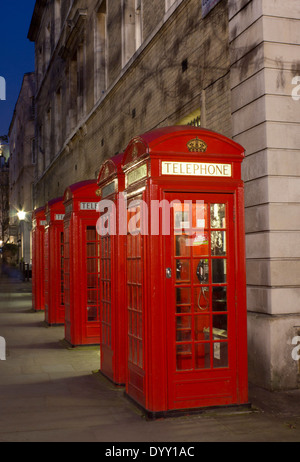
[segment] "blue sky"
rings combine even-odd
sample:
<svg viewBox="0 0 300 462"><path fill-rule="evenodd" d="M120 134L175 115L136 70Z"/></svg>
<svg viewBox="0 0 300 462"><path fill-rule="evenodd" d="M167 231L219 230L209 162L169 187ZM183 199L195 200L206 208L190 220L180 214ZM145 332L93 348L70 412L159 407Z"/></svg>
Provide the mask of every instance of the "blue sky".
<svg viewBox="0 0 300 462"><path fill-rule="evenodd" d="M4 78L6 83L6 100L0 100L0 136L8 133L9 126L12 118L14 109L21 87L23 76L25 73L34 71L34 44L27 39L28 32L35 3L35 0L0 0L1 27L0 30L0 76Z"/></svg>

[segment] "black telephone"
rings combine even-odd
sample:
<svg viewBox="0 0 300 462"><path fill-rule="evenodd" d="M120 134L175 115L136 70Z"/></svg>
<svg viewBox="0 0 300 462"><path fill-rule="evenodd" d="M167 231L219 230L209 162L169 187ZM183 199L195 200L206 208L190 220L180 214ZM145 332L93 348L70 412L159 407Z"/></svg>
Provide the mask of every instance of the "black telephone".
<svg viewBox="0 0 300 462"><path fill-rule="evenodd" d="M196 274L198 278L200 283L203 283L208 282L208 260L200 260L197 267Z"/></svg>
<svg viewBox="0 0 300 462"><path fill-rule="evenodd" d="M200 260L197 267L196 274L200 283L203 284L208 283L208 276L209 270L208 261L207 259L205 260ZM208 309L208 305L209 299L207 295L208 291L208 287L201 287L201 289L199 292L198 300L197 305L198 303L198 307L201 311L205 311ZM206 304L205 306L201 306L200 302L201 298L201 295L204 299Z"/></svg>

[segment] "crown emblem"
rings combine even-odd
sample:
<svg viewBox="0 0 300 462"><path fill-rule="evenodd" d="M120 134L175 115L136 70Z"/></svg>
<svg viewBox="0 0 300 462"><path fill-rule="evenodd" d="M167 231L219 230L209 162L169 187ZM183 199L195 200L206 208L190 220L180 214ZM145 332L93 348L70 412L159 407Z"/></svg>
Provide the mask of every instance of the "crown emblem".
<svg viewBox="0 0 300 462"><path fill-rule="evenodd" d="M190 140L187 144L187 145L189 152L206 152L207 148L207 144L202 140L197 137L194 139Z"/></svg>

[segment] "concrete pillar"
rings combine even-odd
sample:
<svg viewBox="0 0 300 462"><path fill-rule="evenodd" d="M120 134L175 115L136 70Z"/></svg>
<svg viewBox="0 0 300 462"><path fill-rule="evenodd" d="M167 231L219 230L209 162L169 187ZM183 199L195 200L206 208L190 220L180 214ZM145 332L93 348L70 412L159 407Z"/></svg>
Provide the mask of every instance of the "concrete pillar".
<svg viewBox="0 0 300 462"><path fill-rule="evenodd" d="M299 364L292 358L293 338L299 334L300 326L300 99L294 98L296 77L300 75L300 3L293 0L229 0L229 36L230 44L233 139L245 147L246 157L243 167L243 178L245 183L248 327L249 351L249 379L258 385L274 390L296 388L298 384Z"/></svg>

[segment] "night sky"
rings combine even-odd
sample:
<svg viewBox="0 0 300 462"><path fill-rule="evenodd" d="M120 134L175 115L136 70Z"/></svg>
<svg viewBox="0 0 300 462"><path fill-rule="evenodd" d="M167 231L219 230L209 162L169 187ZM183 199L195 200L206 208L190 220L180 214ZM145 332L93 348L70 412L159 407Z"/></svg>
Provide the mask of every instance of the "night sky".
<svg viewBox="0 0 300 462"><path fill-rule="evenodd" d="M6 82L6 100L0 100L0 136L7 135L10 123L12 119L14 108L18 98L24 74L28 72L34 71L34 44L27 39L30 24L36 0L0 0L1 29L0 50L0 76L4 78Z"/></svg>

